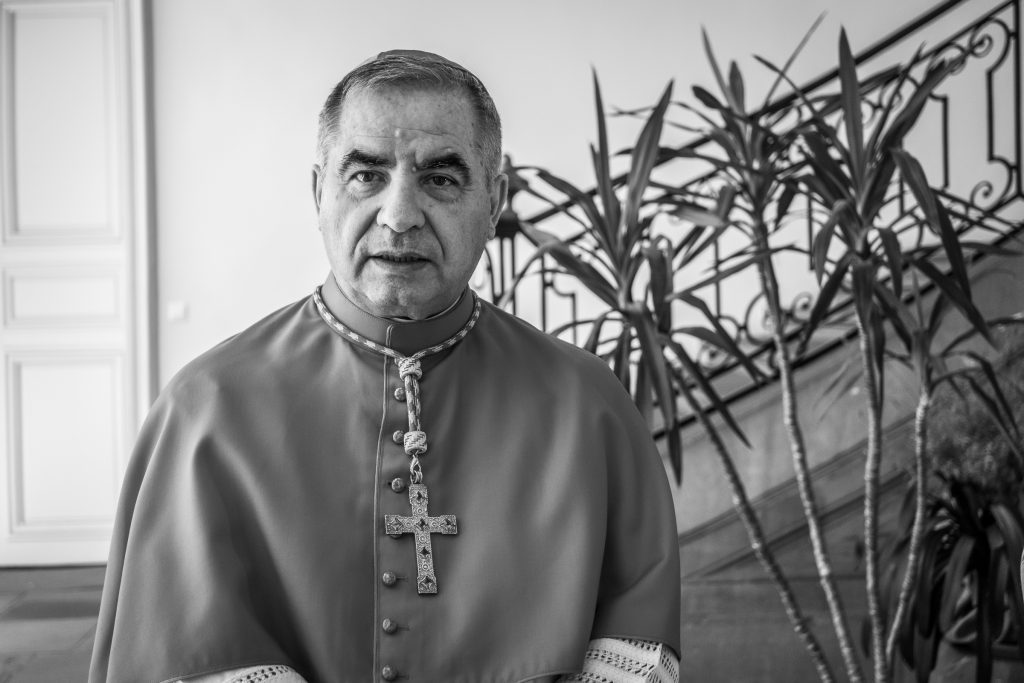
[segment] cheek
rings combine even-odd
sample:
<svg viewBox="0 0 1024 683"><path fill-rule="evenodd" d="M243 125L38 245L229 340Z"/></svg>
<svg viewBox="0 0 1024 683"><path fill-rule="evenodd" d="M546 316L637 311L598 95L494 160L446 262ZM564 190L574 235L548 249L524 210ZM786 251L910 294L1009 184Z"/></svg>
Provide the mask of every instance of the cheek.
<svg viewBox="0 0 1024 683"><path fill-rule="evenodd" d="M342 201L333 205L330 211L321 213L321 228L326 237L329 233L331 242L335 247L342 248L347 246L350 250L354 249L359 240L373 222L375 213L348 201Z"/></svg>

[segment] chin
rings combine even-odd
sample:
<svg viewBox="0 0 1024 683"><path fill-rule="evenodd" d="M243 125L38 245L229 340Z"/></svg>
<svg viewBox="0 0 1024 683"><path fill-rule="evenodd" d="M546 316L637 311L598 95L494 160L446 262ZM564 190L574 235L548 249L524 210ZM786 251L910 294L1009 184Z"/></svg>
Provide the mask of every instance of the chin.
<svg viewBox="0 0 1024 683"><path fill-rule="evenodd" d="M367 297L368 311L377 316L387 318L397 317L417 319L427 317L433 313L424 311L430 308L429 302L414 300L401 296L383 296L379 297Z"/></svg>

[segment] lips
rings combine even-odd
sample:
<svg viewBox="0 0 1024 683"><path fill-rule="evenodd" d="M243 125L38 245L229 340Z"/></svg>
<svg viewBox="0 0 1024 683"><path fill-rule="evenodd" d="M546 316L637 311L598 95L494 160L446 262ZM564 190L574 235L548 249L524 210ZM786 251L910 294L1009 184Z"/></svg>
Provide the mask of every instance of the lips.
<svg viewBox="0 0 1024 683"><path fill-rule="evenodd" d="M391 264L412 264L423 263L429 260L418 254L410 252L384 252L371 255L371 258L378 261Z"/></svg>

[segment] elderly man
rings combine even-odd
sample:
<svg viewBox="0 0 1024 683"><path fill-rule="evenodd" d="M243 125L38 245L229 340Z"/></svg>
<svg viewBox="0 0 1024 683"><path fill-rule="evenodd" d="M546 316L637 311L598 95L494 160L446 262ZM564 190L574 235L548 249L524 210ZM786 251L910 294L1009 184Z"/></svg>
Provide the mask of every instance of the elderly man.
<svg viewBox="0 0 1024 683"><path fill-rule="evenodd" d="M662 466L647 429L622 387L600 360L545 334L480 300L466 287L504 204L508 180L499 170L501 125L492 100L476 76L442 57L412 50L382 53L349 73L330 94L321 113L313 192L331 273L312 295L269 316L193 361L168 384L143 428L122 492L90 673L90 681L425 681L660 681L678 678L679 578L674 516Z"/></svg>

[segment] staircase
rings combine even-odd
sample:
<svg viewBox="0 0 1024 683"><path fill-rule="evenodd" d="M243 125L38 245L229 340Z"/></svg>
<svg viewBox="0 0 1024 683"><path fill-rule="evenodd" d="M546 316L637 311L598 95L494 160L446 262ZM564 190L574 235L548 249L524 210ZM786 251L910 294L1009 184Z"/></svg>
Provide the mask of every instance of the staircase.
<svg viewBox="0 0 1024 683"><path fill-rule="evenodd" d="M683 605L683 680L720 681L813 681L817 678L781 607L779 599L749 547L748 536L732 508L723 478L705 470L717 464L704 438L695 428L687 445L687 478L676 496L679 517ZM815 400L830 375L853 349L838 349L803 367L798 374L798 392L812 457L816 462L813 478L833 567L853 633L858 635L866 615L863 566L863 455L865 448L858 396L843 397L827 410L820 412ZM784 436L779 429L763 430L761 425L782 424L776 387L769 386L743 400L742 425L754 441L747 465L747 475L756 461L760 480L780 480L764 488L753 502L772 548L831 661L840 661L823 596L819 587L805 522ZM888 383L892 389L886 397L879 521L883 548L888 539L903 532L899 519L908 480L905 472L913 452L913 381L900 382L894 375ZM1000 257L977 262L972 272L987 317L1024 311L1024 263L1017 257ZM715 513L701 515L700 507L713 507ZM735 655L740 642L744 656Z"/></svg>

